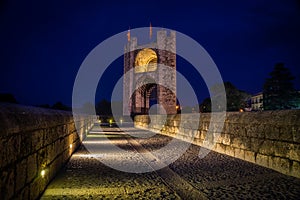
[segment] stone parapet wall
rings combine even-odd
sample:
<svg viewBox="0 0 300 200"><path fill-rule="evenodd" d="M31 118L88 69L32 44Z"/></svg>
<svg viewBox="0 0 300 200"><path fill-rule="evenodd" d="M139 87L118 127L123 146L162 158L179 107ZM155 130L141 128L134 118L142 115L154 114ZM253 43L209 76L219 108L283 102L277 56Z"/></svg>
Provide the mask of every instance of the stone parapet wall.
<svg viewBox="0 0 300 200"><path fill-rule="evenodd" d="M207 113L200 114L200 121L199 114L168 115L168 117L161 115L155 115L151 116L141 115L135 117L135 126L173 137L188 141L192 140L194 144L206 147L208 143L213 144L212 150L224 154L248 161L269 168L273 169L282 173L300 178L300 110L286 110L282 111L246 112L242 113L232 112L226 113L225 123L221 131L215 133L214 128L209 129L211 114ZM214 126L221 126L221 122L213 122Z"/></svg>
<svg viewBox="0 0 300 200"><path fill-rule="evenodd" d="M8 104L0 104L0 144L1 148L0 153L0 199L38 199L48 184L58 171L68 160L72 154L80 144L85 135L88 128L91 127L95 117L82 115L74 120L71 112L60 111L33 107ZM75 129L75 122L77 127L80 127L80 132ZM45 173L43 176L42 171Z"/></svg>

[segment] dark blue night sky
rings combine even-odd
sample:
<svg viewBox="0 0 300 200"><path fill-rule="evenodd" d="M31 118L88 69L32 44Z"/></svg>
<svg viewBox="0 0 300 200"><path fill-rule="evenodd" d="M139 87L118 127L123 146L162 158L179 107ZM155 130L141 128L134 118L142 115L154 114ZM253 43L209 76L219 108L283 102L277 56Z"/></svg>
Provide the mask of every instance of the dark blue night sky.
<svg viewBox="0 0 300 200"><path fill-rule="evenodd" d="M220 71L224 81L230 81L238 88L253 94L261 91L265 79L272 70L276 62L284 62L296 77L295 84L296 88L300 90L300 4L297 0L235 1L231 0L225 1L214 0L206 1L164 1L160 0L144 1L98 1L94 0L44 1L24 1L2 0L0 4L0 67L0 93L12 93L20 103L33 105L42 104L52 104L59 101L71 106L73 84L78 70L85 57L96 46L104 40L113 35L126 30L130 27L133 28L149 26L150 21L154 27L163 27L179 31L193 38L205 48L214 60ZM111 65L102 81L96 100L103 98L109 99L111 89L123 72L123 62L121 58ZM203 100L208 95L199 77L189 77L194 88L199 91L199 101ZM190 71L183 68L184 62L179 61L178 70L188 77Z"/></svg>

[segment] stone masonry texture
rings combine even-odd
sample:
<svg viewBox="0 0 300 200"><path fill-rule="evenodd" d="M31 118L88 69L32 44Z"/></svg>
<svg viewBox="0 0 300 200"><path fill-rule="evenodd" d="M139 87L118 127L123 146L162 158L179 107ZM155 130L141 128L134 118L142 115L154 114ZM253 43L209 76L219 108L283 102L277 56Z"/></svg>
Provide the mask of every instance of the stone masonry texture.
<svg viewBox="0 0 300 200"><path fill-rule="evenodd" d="M155 132L185 140L191 140L195 145L203 146L207 141L213 144L213 150L217 152L254 163L280 172L292 176L300 178L300 110L285 110L281 111L247 112L242 113L234 112L227 112L223 128L219 133L208 131L211 115L208 113L200 113L200 119L192 116L194 114L178 115L168 115L167 117L162 115L155 115L151 116L141 115L135 117L135 126L151 130ZM218 126L218 121L213 124Z"/></svg>
<svg viewBox="0 0 300 200"><path fill-rule="evenodd" d="M128 152L135 152L144 153L148 152L153 153L157 150L163 148L171 142L178 142L187 143L175 138L159 134L152 135L149 137L141 137L150 133L147 131L131 127L111 128L100 129L98 124L95 124L79 149L72 156L68 163L49 185L41 198L42 200L65 199L183 199L281 199L298 199L300 194L300 179L282 174L273 170L239 159L226 155L211 151L203 158L199 158L199 151L202 147L193 144L175 161L168 166L162 169L145 173L130 173L116 170L104 164L104 160L108 159L125 164L127 160L132 160L135 156L130 156ZM116 145L124 150L122 154L127 155L125 159L119 160L119 156L114 155L122 155L112 149L105 153L102 151L90 151L89 145L97 141L98 145L104 145L110 143ZM170 156L170 153L160 154L149 160L142 156L137 159L140 162L145 162L149 164L157 162L166 156ZM173 146L169 151L176 152L178 146ZM104 137L108 139L104 141Z"/></svg>
<svg viewBox="0 0 300 200"><path fill-rule="evenodd" d="M72 113L68 112L25 106L10 104L4 104L0 103L0 144L1 148L0 159L0 199L37 199L45 189L47 185L53 178L58 171L68 160L72 154L81 143L80 138L84 137L85 131L92 122L93 118L89 116L81 116L78 121L74 122ZM75 122L81 127L79 132L76 131ZM45 174L43 177L40 173L44 170Z"/></svg>
<svg viewBox="0 0 300 200"><path fill-rule="evenodd" d="M159 80L162 85L156 84L155 90L157 90L156 95L157 102L164 107L167 114L176 114L176 41L176 35L174 31L169 32L168 34L166 30L159 30L157 34L156 42L142 45L138 45L138 38L134 37L129 41L125 47L124 58L124 74L125 74L123 82L124 87L123 96L123 115L129 115L132 113L138 114L143 113L148 113L142 110L145 109L149 109L149 94L147 98L147 93L150 89L143 82L148 79ZM168 66L169 71L158 66L157 70L152 72L134 73L135 65L135 60L138 53L146 48L153 50L157 56L157 64ZM164 113L162 110L157 113ZM169 86L168 88L162 86Z"/></svg>

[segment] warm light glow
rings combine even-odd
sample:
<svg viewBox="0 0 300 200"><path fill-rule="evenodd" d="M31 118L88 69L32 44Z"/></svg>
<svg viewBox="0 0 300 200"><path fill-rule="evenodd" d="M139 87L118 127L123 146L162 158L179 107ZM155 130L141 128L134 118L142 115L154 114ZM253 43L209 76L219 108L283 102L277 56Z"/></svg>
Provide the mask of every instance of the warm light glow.
<svg viewBox="0 0 300 200"><path fill-rule="evenodd" d="M108 133L110 132L105 132L105 134L95 134L95 135L92 133L96 133L94 132L91 133L93 134L90 134L86 137L91 138L95 138L93 137L98 138L107 138L107 137L111 138L114 137L112 138L121 137L125 137L120 135L115 135L115 133L111 134Z"/></svg>
<svg viewBox="0 0 300 200"><path fill-rule="evenodd" d="M44 170L41 171L41 176L44 178L46 171Z"/></svg>
<svg viewBox="0 0 300 200"><path fill-rule="evenodd" d="M70 148L71 150L73 146L71 145L73 144L70 144Z"/></svg>
<svg viewBox="0 0 300 200"><path fill-rule="evenodd" d="M86 141L81 142L84 144L124 144L127 142L121 139L116 139L112 141L110 140L102 140Z"/></svg>
<svg viewBox="0 0 300 200"><path fill-rule="evenodd" d="M238 110L241 112L244 112L244 110L242 109Z"/></svg>
<svg viewBox="0 0 300 200"><path fill-rule="evenodd" d="M110 118L109 123L112 124L112 119L111 120Z"/></svg>
<svg viewBox="0 0 300 200"><path fill-rule="evenodd" d="M120 187L109 187L105 186L101 187L100 186L92 188L88 187L85 187L81 186L79 190L77 187L69 188L47 188L47 189L43 195L43 196L47 197L45 198L46 200L48 196L49 198L50 199L57 198L63 194L67 196L69 195L72 196L90 196L90 194L99 194L99 191L101 191L101 194L110 196L112 194L123 194L122 192L124 191L120 190Z"/></svg>
<svg viewBox="0 0 300 200"><path fill-rule="evenodd" d="M176 105L176 109L179 109L179 107L180 106Z"/></svg>
<svg viewBox="0 0 300 200"><path fill-rule="evenodd" d="M142 50L137 54L135 61L135 73L140 73L147 72L156 71L157 67L157 55L155 51L151 49L147 48L146 48Z"/></svg>
<svg viewBox="0 0 300 200"><path fill-rule="evenodd" d="M84 158L102 158L106 155L104 154L80 154L76 153L78 154L73 154L73 157L77 158L75 157Z"/></svg>

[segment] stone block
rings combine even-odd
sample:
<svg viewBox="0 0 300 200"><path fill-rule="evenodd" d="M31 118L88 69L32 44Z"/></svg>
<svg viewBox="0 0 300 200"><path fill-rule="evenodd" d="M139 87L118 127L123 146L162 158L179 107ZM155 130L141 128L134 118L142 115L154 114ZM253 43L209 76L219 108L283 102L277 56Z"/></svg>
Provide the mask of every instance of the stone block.
<svg viewBox="0 0 300 200"><path fill-rule="evenodd" d="M251 151L246 150L244 151L245 155L245 160L250 162L255 163L255 153Z"/></svg>
<svg viewBox="0 0 300 200"><path fill-rule="evenodd" d="M169 133L175 133L175 127L173 126L171 126L169 131L171 132Z"/></svg>
<svg viewBox="0 0 300 200"><path fill-rule="evenodd" d="M300 143L300 126L299 125L297 126L293 125L295 126L292 126L292 132L293 138L293 142L298 143Z"/></svg>
<svg viewBox="0 0 300 200"><path fill-rule="evenodd" d="M256 138L252 138L250 139L251 141L251 151L252 151L257 153L259 150L259 149L263 143L263 140Z"/></svg>
<svg viewBox="0 0 300 200"><path fill-rule="evenodd" d="M242 137L247 137L247 131L245 127L244 128L244 124L240 124L236 126L238 126L238 135Z"/></svg>
<svg viewBox="0 0 300 200"><path fill-rule="evenodd" d="M204 145L203 144L203 140L202 140L198 138L194 138L193 144L200 146Z"/></svg>
<svg viewBox="0 0 300 200"><path fill-rule="evenodd" d="M230 134L229 125L229 124L225 122L223 126L223 128L222 132L226 134Z"/></svg>
<svg viewBox="0 0 300 200"><path fill-rule="evenodd" d="M46 148L39 150L37 154L37 168L38 166L37 170L39 171L46 166L49 162L49 160L47 158L47 153Z"/></svg>
<svg viewBox="0 0 300 200"><path fill-rule="evenodd" d="M30 190L30 187L28 186L26 186L22 191L20 195L20 198L18 199L29 199L30 198L29 194Z"/></svg>
<svg viewBox="0 0 300 200"><path fill-rule="evenodd" d="M67 127L69 132L71 133L76 131L75 123L70 123L66 126L69 126Z"/></svg>
<svg viewBox="0 0 300 200"><path fill-rule="evenodd" d="M49 172L49 177L50 179L54 177L60 168L63 162L62 161L62 156L57 157L53 162L52 162L50 166L48 166Z"/></svg>
<svg viewBox="0 0 300 200"><path fill-rule="evenodd" d="M21 152L20 157L26 157L32 153L33 152L32 147L33 146L32 143L32 134L30 133L26 133L25 135L25 133L21 135L21 145L20 143L22 151Z"/></svg>
<svg viewBox="0 0 300 200"><path fill-rule="evenodd" d="M249 150L251 149L251 143L250 138L242 137L234 137L232 140L232 141L231 145L236 148L244 149Z"/></svg>
<svg viewBox="0 0 300 200"><path fill-rule="evenodd" d="M20 138L21 138L18 134L18 136L6 138L7 139L2 138L0 139L0 143L1 147L4 147L1 149L0 158L0 168L1 168L8 165L9 164L16 161L18 157L21 157L20 153L19 155L20 149Z"/></svg>
<svg viewBox="0 0 300 200"><path fill-rule="evenodd" d="M230 145L231 143L231 138L229 134L223 134L222 141L221 143L225 145Z"/></svg>
<svg viewBox="0 0 300 200"><path fill-rule="evenodd" d="M15 188L16 192L23 188L24 187L26 182L27 168L27 164L26 160L23 160L17 164L16 167L16 177Z"/></svg>
<svg viewBox="0 0 300 200"><path fill-rule="evenodd" d="M223 137L223 135L219 133L213 133L213 139L214 143L222 143Z"/></svg>
<svg viewBox="0 0 300 200"><path fill-rule="evenodd" d="M65 123L63 126L62 124L62 131L64 136L69 134L72 133L68 131L68 127ZM89 125L90 126L91 126L90 122Z"/></svg>
<svg viewBox="0 0 300 200"><path fill-rule="evenodd" d="M37 154L34 154L30 155L27 159L27 181L25 182L29 182L31 181L36 177L37 173Z"/></svg>
<svg viewBox="0 0 300 200"><path fill-rule="evenodd" d="M174 127L178 127L180 123L180 121L175 120L174 122L173 120L173 125Z"/></svg>
<svg viewBox="0 0 300 200"><path fill-rule="evenodd" d="M280 127L276 126L265 126L265 138L268 139L277 140L279 139L280 131Z"/></svg>
<svg viewBox="0 0 300 200"><path fill-rule="evenodd" d="M69 148L69 138L67 137L63 138L60 138L60 144L59 144L62 150L63 151Z"/></svg>
<svg viewBox="0 0 300 200"><path fill-rule="evenodd" d="M56 151L57 153L59 148L58 145L54 145L58 143L56 142L54 143L50 144L46 147L47 161L48 159L47 163L53 162L52 161L55 159L56 155Z"/></svg>
<svg viewBox="0 0 300 200"><path fill-rule="evenodd" d="M288 158L292 160L300 162L300 144L290 144L290 149L288 153Z"/></svg>
<svg viewBox="0 0 300 200"><path fill-rule="evenodd" d="M258 132L258 128L256 124L250 124L246 126L247 132L247 136L253 138L258 138L259 136Z"/></svg>
<svg viewBox="0 0 300 200"><path fill-rule="evenodd" d="M46 175L45 178L42 178L40 175L38 178L33 181L30 185L30 199L37 199L40 195L46 186L47 180Z"/></svg>
<svg viewBox="0 0 300 200"><path fill-rule="evenodd" d="M265 155L274 155L274 141L268 140L264 140L261 146L260 147L258 152Z"/></svg>
<svg viewBox="0 0 300 200"><path fill-rule="evenodd" d="M176 134L180 132L178 127L176 127L175 126L174 131Z"/></svg>
<svg viewBox="0 0 300 200"><path fill-rule="evenodd" d="M245 153L243 149L241 149L235 148L234 151L234 157L236 158L243 159L244 161L245 157Z"/></svg>
<svg viewBox="0 0 300 200"><path fill-rule="evenodd" d="M15 193L15 189L14 191L15 185L15 178L14 169L10 169L9 171L0 171L0 186L1 190L5 191L6 192L1 194L3 195L0 197L3 199L11 199L11 198Z"/></svg>
<svg viewBox="0 0 300 200"><path fill-rule="evenodd" d="M269 167L269 156L260 154L257 154L256 157L256 164L266 167Z"/></svg>
<svg viewBox="0 0 300 200"><path fill-rule="evenodd" d="M287 142L275 141L274 144L274 155L280 157L284 157L288 158L288 155L291 148L291 144Z"/></svg>
<svg viewBox="0 0 300 200"><path fill-rule="evenodd" d="M245 150L251 150L251 138L245 137L242 138L243 144L244 145L240 148L243 148Z"/></svg>
<svg viewBox="0 0 300 200"><path fill-rule="evenodd" d="M226 152L226 145L222 144L216 144L216 146L215 151L216 151L223 154Z"/></svg>
<svg viewBox="0 0 300 200"><path fill-rule="evenodd" d="M200 139L200 135L201 135L199 130L194 130L194 138Z"/></svg>
<svg viewBox="0 0 300 200"><path fill-rule="evenodd" d="M45 129L43 131L43 146L46 146L54 142L58 137L58 135L53 127Z"/></svg>
<svg viewBox="0 0 300 200"><path fill-rule="evenodd" d="M44 142L43 139L43 130L38 130L31 133L31 146L32 152L35 151L36 151L42 147Z"/></svg>
<svg viewBox="0 0 300 200"><path fill-rule="evenodd" d="M201 130L206 131L209 129L209 122L202 122L201 126Z"/></svg>
<svg viewBox="0 0 300 200"><path fill-rule="evenodd" d="M76 133L72 133L73 137L73 140L72 141L74 142L78 140L79 138L78 134Z"/></svg>
<svg viewBox="0 0 300 200"><path fill-rule="evenodd" d="M200 133L200 137L203 141L206 137L207 133L207 131L202 130Z"/></svg>
<svg viewBox="0 0 300 200"><path fill-rule="evenodd" d="M232 140L232 145L231 143L232 147L236 148L240 148L241 144L241 138L239 137L234 137Z"/></svg>
<svg viewBox="0 0 300 200"><path fill-rule="evenodd" d="M256 134L258 138L265 139L266 137L265 133L269 131L268 130L269 126L265 126L267 125L263 123L256 124L257 128L256 129Z"/></svg>
<svg viewBox="0 0 300 200"><path fill-rule="evenodd" d="M243 136L241 135L246 133L243 133L244 129L241 125L240 127L240 124L236 123L231 123L227 124L229 125L229 134L237 136Z"/></svg>
<svg viewBox="0 0 300 200"><path fill-rule="evenodd" d="M235 153L234 147L230 146L226 146L225 153L226 154L230 156L234 157L234 153Z"/></svg>
<svg viewBox="0 0 300 200"><path fill-rule="evenodd" d="M278 138L282 141L286 141L291 142L293 141L293 126L285 125L287 126L281 126L280 129L280 138Z"/></svg>
<svg viewBox="0 0 300 200"><path fill-rule="evenodd" d="M207 132L206 135L207 136L203 139L211 143L215 142L214 141L213 133L211 132Z"/></svg>
<svg viewBox="0 0 300 200"><path fill-rule="evenodd" d="M289 174L290 164L288 163L290 163L288 159L286 159L278 157L272 157L271 159L270 157L269 164L270 164L269 167L284 174Z"/></svg>
<svg viewBox="0 0 300 200"><path fill-rule="evenodd" d="M294 161L292 163L291 172L290 170L290 175L294 176L298 178L300 178L300 162Z"/></svg>
<svg viewBox="0 0 300 200"><path fill-rule="evenodd" d="M192 129L185 129L185 135L189 137L193 137L194 132L193 131Z"/></svg>

